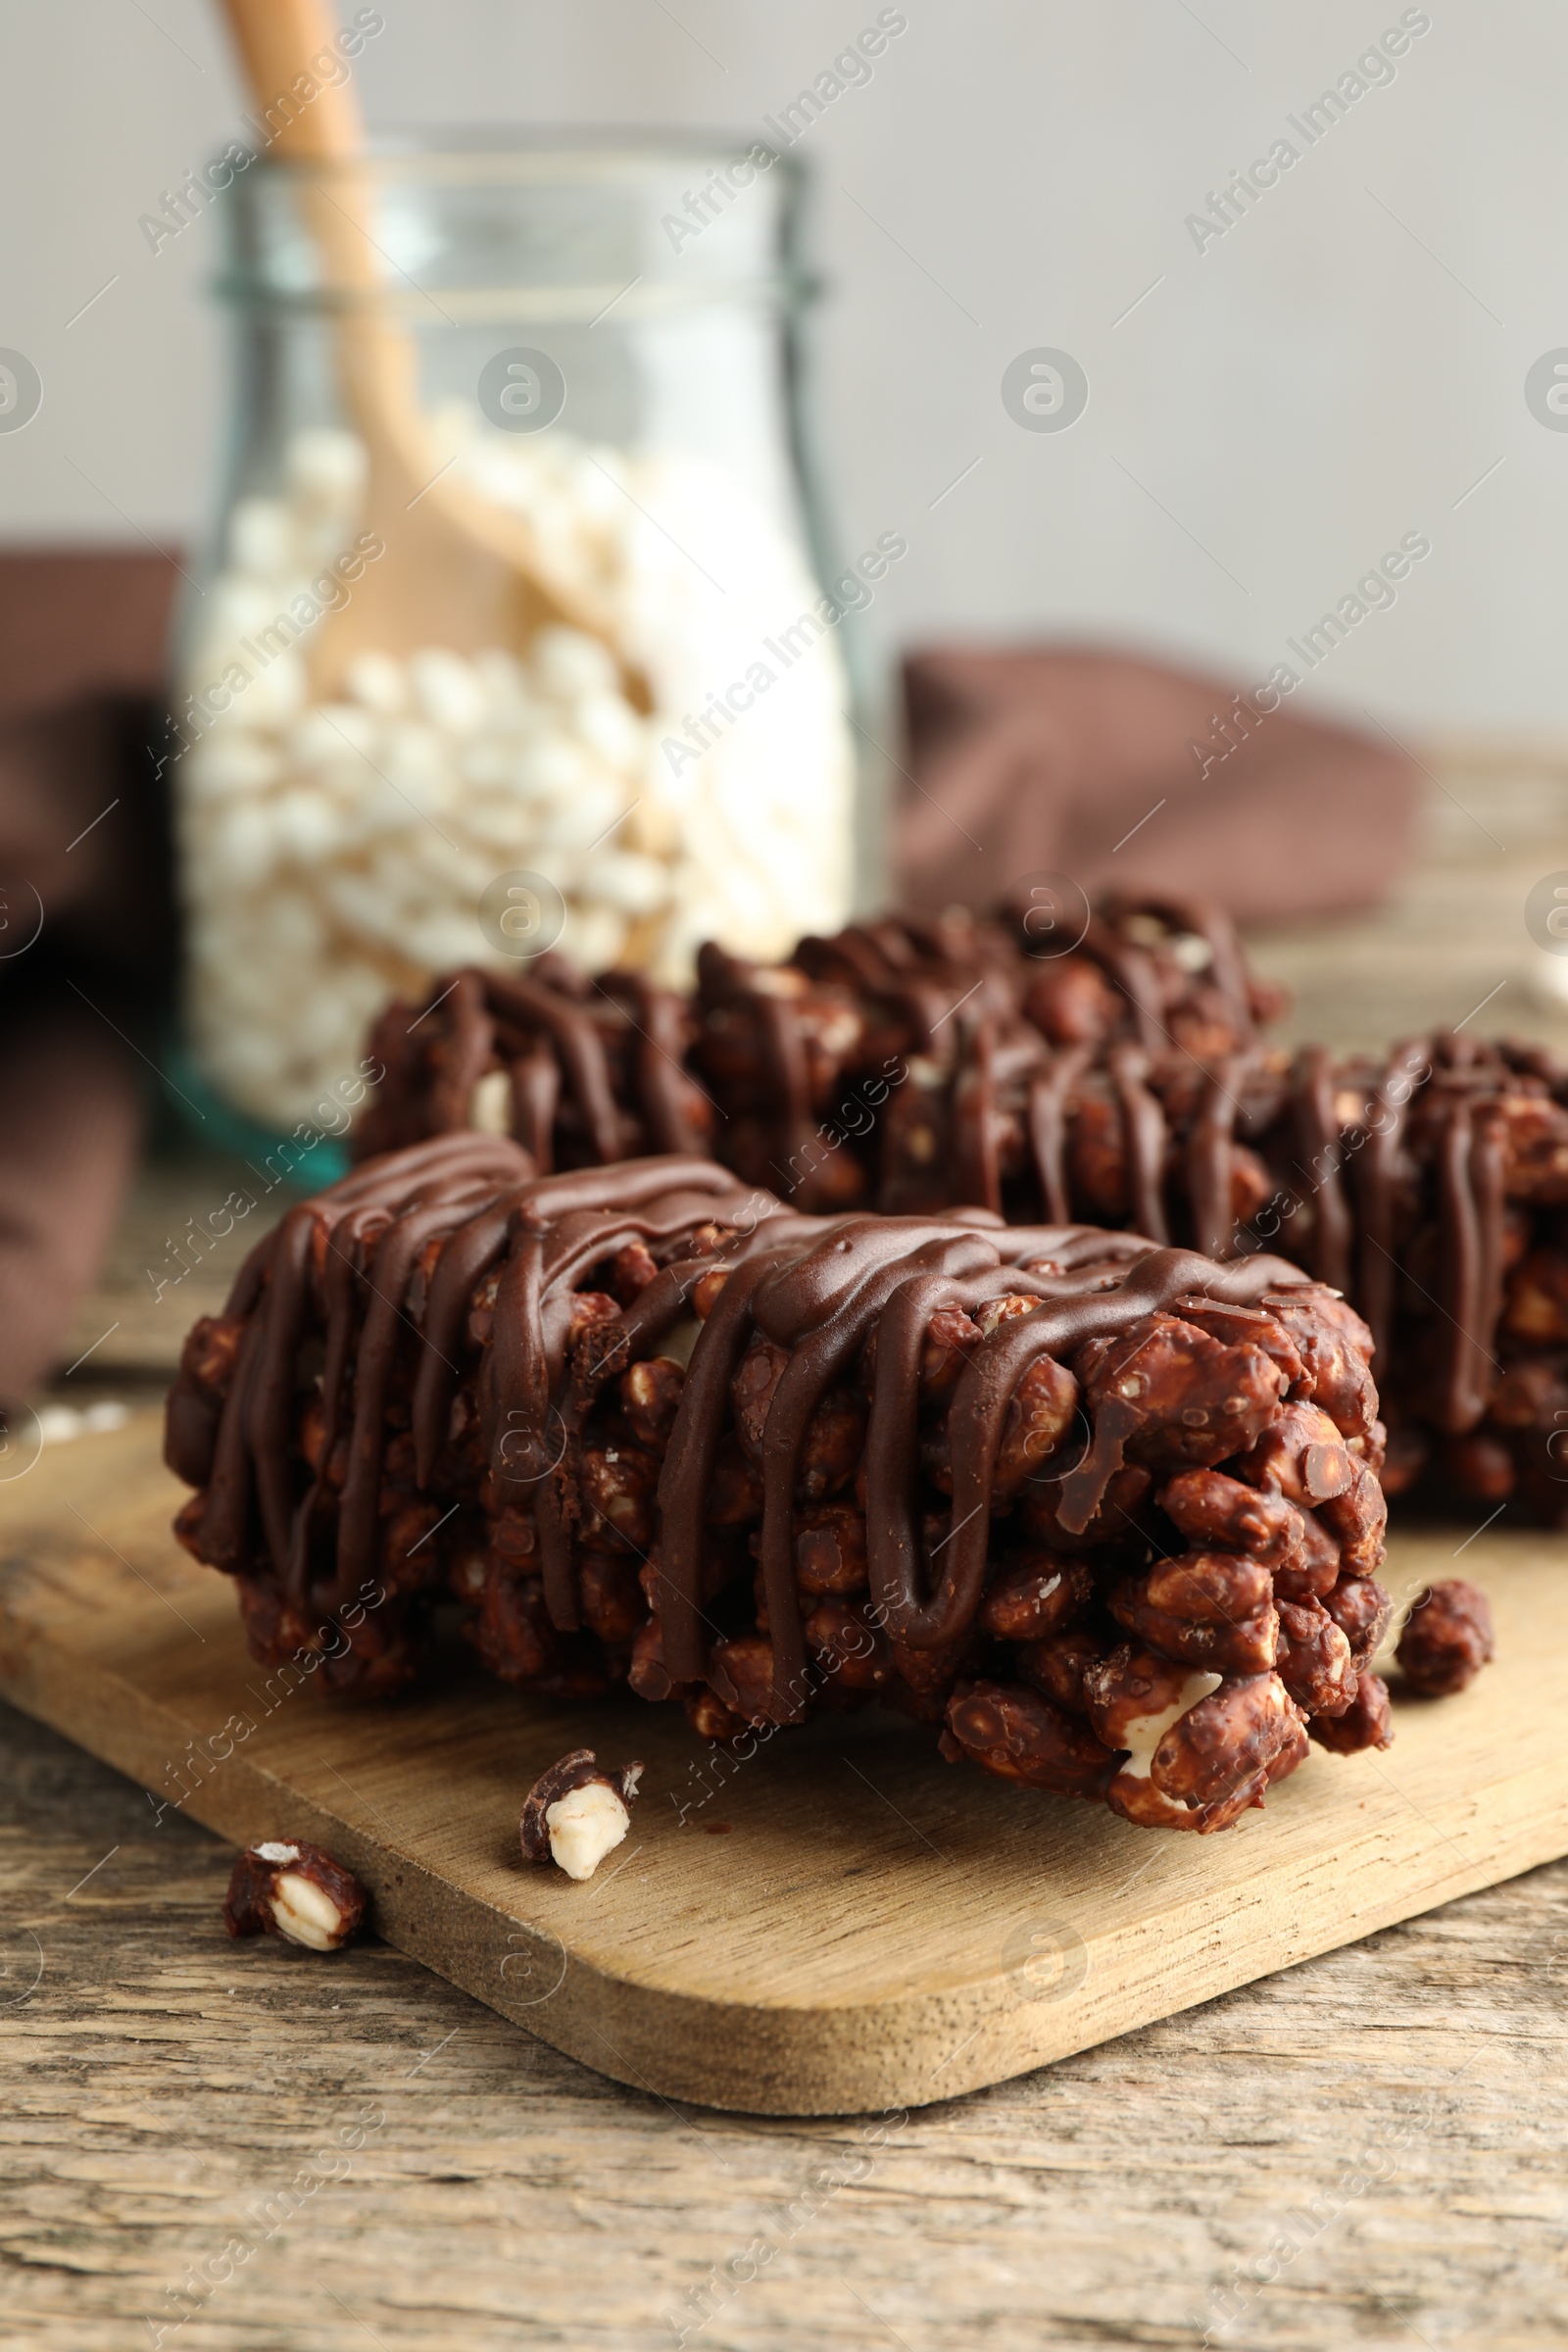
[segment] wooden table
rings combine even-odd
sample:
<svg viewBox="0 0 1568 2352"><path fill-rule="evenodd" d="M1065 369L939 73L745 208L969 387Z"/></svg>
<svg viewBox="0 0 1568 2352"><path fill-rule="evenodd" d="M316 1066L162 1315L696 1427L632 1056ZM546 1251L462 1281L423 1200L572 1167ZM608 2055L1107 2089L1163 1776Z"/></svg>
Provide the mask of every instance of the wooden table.
<svg viewBox="0 0 1568 2352"><path fill-rule="evenodd" d="M1222 2344L1240 2349L1559 2346L1568 2332L1563 2145L1568 2132L1568 1864L1554 1865L1003 2087L872 2124L762 2122L673 2108L594 2076L373 1941L325 1963L275 1945L231 1945L219 1916L229 1852L52 1735L0 1708L0 2010L5 2077L0 2345L80 2352L168 2343L185 2352L335 2352L359 2344L472 2352L498 2347L906 2347L908 2352ZM1259 959L1298 988L1295 1030L1358 1044L1439 1015L1456 1021L1500 979L1505 991L1477 1023L1568 1042L1568 1012L1534 995L1520 907L1531 881L1568 861L1555 794L1445 778L1508 845L1492 847L1450 804L1428 863L1385 916L1263 943ZM98 1344L56 1399L144 1395L231 1267L220 1254L155 1301L146 1266L167 1270L164 1243L230 1189L224 1163L195 1159L147 1171L72 1352ZM198 2303L173 2300L184 2278L243 2231L256 2249Z"/></svg>
<svg viewBox="0 0 1568 2352"><path fill-rule="evenodd" d="M339 2132L379 2117L344 2177L325 2180L182 2328L164 2337L186 2352L339 2352L358 2344L451 2352L539 2344L636 2352L686 2342L710 2347L1086 2347L1219 2343L1241 2347L1546 2347L1568 2332L1562 2146L1568 2132L1568 1864L1551 1867L1003 2087L888 2120L878 2147L863 2122L796 2124L678 2111L591 2075L392 1951L373 1942L324 1963L275 1945L232 1945L219 1916L230 1856L216 1838L172 1815L155 1831L145 1794L8 1711L0 1719L7 1904L2 2343L58 2352L113 2352L149 2343L189 2265L220 2252ZM1246 2304L1213 2302L1235 2274L1274 2264Z"/></svg>

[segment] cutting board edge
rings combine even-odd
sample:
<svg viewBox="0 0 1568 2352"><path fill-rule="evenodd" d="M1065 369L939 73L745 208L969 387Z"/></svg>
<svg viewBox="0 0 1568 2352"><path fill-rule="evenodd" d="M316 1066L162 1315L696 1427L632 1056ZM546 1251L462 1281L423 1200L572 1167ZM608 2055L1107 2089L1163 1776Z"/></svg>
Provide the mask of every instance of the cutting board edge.
<svg viewBox="0 0 1568 2352"><path fill-rule="evenodd" d="M858 2003L733 2003L636 1981L564 1954L554 1930L486 1901L236 1750L181 1808L217 1834L242 1843L263 1836L297 1836L330 1846L371 1889L375 1924L391 1943L549 2045L636 2091L722 2111L804 2117L902 2111L985 2087L1103 2042L1568 1853L1568 1811L1527 1801L1532 1782L1544 1800L1559 1784L1549 1764L1490 1783L1490 1793L1514 1795L1504 1840L1469 1865L1452 1866L1416 1890L1395 1882L1387 1898L1350 1908L1322 1933L1258 1923L1267 1895L1221 1920L1205 1915L1200 1894L1159 1917L1087 1937L1083 1998L1021 1993L1018 1970ZM109 1668L83 1664L9 1609L0 1609L0 1695L145 1788L182 1721ZM1388 1840L1376 1822L1352 1841L1370 1874ZM546 1994L524 1995L506 1980L509 1967L523 1985L562 1970ZM1172 1971L1196 1968L1201 1950L1202 1977L1172 1999ZM93 1677L121 1707L91 1707ZM1104 1974L1116 1981L1097 1993L1091 1980ZM111 1736L83 1733L84 1716Z"/></svg>

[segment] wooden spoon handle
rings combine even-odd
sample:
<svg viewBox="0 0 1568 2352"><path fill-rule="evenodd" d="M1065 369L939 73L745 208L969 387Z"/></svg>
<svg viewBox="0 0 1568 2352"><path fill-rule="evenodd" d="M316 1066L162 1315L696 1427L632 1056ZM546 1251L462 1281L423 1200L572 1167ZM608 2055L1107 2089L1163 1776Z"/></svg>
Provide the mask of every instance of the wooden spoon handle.
<svg viewBox="0 0 1568 2352"><path fill-rule="evenodd" d="M303 185L298 196L329 288L358 293L379 284L384 274L371 231L373 194L368 173L351 168L365 156L365 132L358 98L349 80L327 81L312 68L311 60L340 59L335 15L326 0L220 0L258 111L282 124L273 135L272 152L287 162L332 166L331 186ZM406 372L388 352L380 363L394 373ZM385 342L389 330L354 327L354 335L374 332ZM303 75L317 94L308 97L295 87Z"/></svg>
<svg viewBox="0 0 1568 2352"><path fill-rule="evenodd" d="M375 193L358 99L348 79L330 83L313 70L312 60L342 56L330 0L220 0L257 107L276 123L271 152L296 166L323 166L299 172L298 202L328 291L347 297L333 333L344 410L369 453L373 496L404 525L416 499L429 495L419 525L445 541L444 556L470 569L478 560L505 567L547 618L568 620L613 646L608 615L593 597L546 585L534 531L522 517L507 514L466 485L447 479L420 399L417 351L387 303L388 270L375 234ZM646 683L622 663L627 692L638 709L652 707ZM293 87L306 74L312 97Z"/></svg>
<svg viewBox="0 0 1568 2352"><path fill-rule="evenodd" d="M336 51L337 23L325 0L222 0L222 7L259 112L281 112L280 102L287 97L295 110L274 136L275 152L288 159L348 160L363 153L366 138L358 100L350 81L325 82L311 70L311 61ZM290 93L302 73L318 83L318 94L304 103Z"/></svg>

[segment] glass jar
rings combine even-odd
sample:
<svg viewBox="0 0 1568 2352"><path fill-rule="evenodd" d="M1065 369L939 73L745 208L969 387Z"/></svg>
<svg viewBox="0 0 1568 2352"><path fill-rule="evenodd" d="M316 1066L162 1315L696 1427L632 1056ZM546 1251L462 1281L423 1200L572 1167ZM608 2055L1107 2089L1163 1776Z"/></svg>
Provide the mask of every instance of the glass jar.
<svg viewBox="0 0 1568 2352"><path fill-rule="evenodd" d="M703 938L762 957L845 919L852 894L854 772L840 622L867 597L858 572L824 594L802 458L798 316L809 289L797 261L800 174L790 159L693 145L484 140L437 153L403 145L335 170L254 161L225 195L229 254L220 291L238 314L236 428L220 520L178 644L176 808L188 934L187 1041L196 1071L230 1105L271 1131L303 1119L358 1070L367 1024L386 1004L463 963L512 964L557 944L590 973L618 964L683 983Z"/></svg>

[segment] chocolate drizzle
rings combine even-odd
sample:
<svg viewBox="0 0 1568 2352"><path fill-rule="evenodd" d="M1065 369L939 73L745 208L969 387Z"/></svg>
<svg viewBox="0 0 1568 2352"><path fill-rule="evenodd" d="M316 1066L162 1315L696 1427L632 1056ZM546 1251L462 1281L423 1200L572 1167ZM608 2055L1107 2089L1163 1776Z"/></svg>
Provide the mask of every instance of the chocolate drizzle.
<svg viewBox="0 0 1568 2352"><path fill-rule="evenodd" d="M1233 1155L1244 1057L1232 1056L1204 1082L1188 1142L1186 1163L1187 1185L1196 1248L1218 1262L1233 1255L1236 1236Z"/></svg>
<svg viewBox="0 0 1568 2352"><path fill-rule="evenodd" d="M1500 1369L1497 1352L1508 1205L1508 1163L1503 1100L1512 1094L1561 1091L1564 1075L1537 1049L1489 1045L1442 1033L1397 1045L1370 1089L1363 1115L1333 1126L1338 1161L1350 1167L1354 1216L1341 1195L1343 1222L1329 1263L1348 1272L1325 1271L1322 1250L1310 1261L1320 1278L1347 1289L1374 1334L1374 1357L1386 1386L1399 1388L1445 1435L1463 1436L1483 1420ZM1435 1275L1428 1297L1437 1318L1395 1384L1389 1367L1399 1366L1400 1267L1422 1223L1432 1226ZM1319 1093L1318 1124L1329 1127L1332 1088L1325 1078Z"/></svg>
<svg viewBox="0 0 1568 2352"><path fill-rule="evenodd" d="M1083 949L1116 985L1132 1008L1141 1047L1148 1056L1157 1055L1168 1040L1162 1017L1163 1002L1153 958L1146 949L1119 935L1101 915L1093 916L1083 940Z"/></svg>
<svg viewBox="0 0 1568 2352"><path fill-rule="evenodd" d="M483 1074L508 1072L514 1129L540 1166L609 1162L617 1150L714 1148L748 1175L805 1207L841 1211L865 1203L940 1216L947 1200L969 1200L1002 1216L1122 1221L1154 1243L1187 1242L1224 1263L1275 1243L1356 1304L1372 1328L1385 1388L1412 1413L1453 1436L1478 1427L1499 1376L1505 1235L1523 1193L1511 1172L1510 1098L1534 1092L1568 1106L1568 1078L1543 1050L1448 1034L1405 1042L1372 1069L1307 1046L1289 1058L1257 1035L1268 993L1250 980L1232 925L1219 909L1154 895L1104 903L1073 952L1039 957L1020 919L890 914L801 945L789 964L768 967L705 948L695 1002L624 974L589 986L550 956L516 979L466 972L418 1020L377 1032L388 1065L434 1035L421 1074L392 1067L368 1132L406 1117L446 1128L468 1118ZM254 1397L255 1445L275 1466L259 1477L255 1502L274 1543L289 1506L274 1448L288 1400L271 1359ZM451 1392L427 1364L416 1420L421 1474L427 1476ZM463 1282L438 1270L429 1315L448 1358L464 1314ZM279 1328L299 1308L298 1236L278 1246ZM489 1266L502 1245L489 1225L462 1249ZM884 1074L857 1111L848 1100L869 1071ZM245 1481L228 1443L222 1479Z"/></svg>
<svg viewBox="0 0 1568 2352"><path fill-rule="evenodd" d="M1163 1167L1168 1130L1162 1106L1145 1083L1150 1067L1147 1054L1128 1045L1113 1046L1109 1058L1110 1075L1122 1112L1131 1226L1153 1242L1164 1245L1169 1239L1162 1198Z"/></svg>
<svg viewBox="0 0 1568 2352"><path fill-rule="evenodd" d="M1251 995L1244 955L1230 914L1214 903L1145 893L1137 897L1115 897L1105 902L1102 913L1114 938L1120 925L1137 925L1141 918L1155 917L1175 933L1201 940L1207 951L1207 976L1222 1000L1238 1045L1251 1044L1256 1038Z"/></svg>
<svg viewBox="0 0 1568 2352"><path fill-rule="evenodd" d="M388 1288L401 1252L387 1250L402 1211L418 1204L429 1230L456 1225L501 1185L527 1177L530 1163L517 1145L467 1132L416 1147L386 1162L368 1162L328 1192L289 1212L242 1269L224 1312L248 1319L216 1440L205 1536L211 1557L227 1567L241 1566L252 1501L258 1508L268 1551L291 1597L302 1599L311 1517L321 1494L319 1475L296 1512L290 1497L294 1404L313 1260L317 1250L328 1312L324 1371L335 1377L322 1398L333 1443L339 1432L355 1295L362 1270L372 1307L356 1360L357 1388L379 1381L396 1336L402 1298ZM352 1556L365 1544L365 1476L355 1484L355 1512L344 1509L339 1532ZM350 1454L370 1452L379 1470L382 1425L369 1434L357 1416ZM378 1496L372 1491L367 1503L372 1527Z"/></svg>
<svg viewBox="0 0 1568 2352"><path fill-rule="evenodd" d="M1373 1335L1375 1362L1382 1373L1389 1363L1393 1339L1396 1293L1401 1137L1413 1090L1430 1063L1425 1047L1417 1040L1397 1045L1372 1091L1360 1155L1353 1161L1357 1215L1355 1300Z"/></svg>
<svg viewBox="0 0 1568 2352"><path fill-rule="evenodd" d="M1501 1297L1504 1205L1501 1140L1496 1122L1462 1095L1446 1103L1437 1148L1437 1204L1441 1276L1440 1311L1445 1322L1429 1411L1437 1426L1449 1434L1463 1434L1483 1418L1498 1366L1494 1352Z"/></svg>
<svg viewBox="0 0 1568 2352"><path fill-rule="evenodd" d="M798 1005L779 990L769 968L751 965L709 943L700 951L699 974L704 1000L711 1007L744 1008L754 1026L759 1059L758 1089L768 1104L774 1139L774 1155L782 1165L793 1165L809 1145L814 1124L806 1043Z"/></svg>
<svg viewBox="0 0 1568 2352"><path fill-rule="evenodd" d="M1507 1155L1499 1099L1520 1084L1521 1052L1510 1047L1487 1048L1441 1034L1398 1044L1374 1079L1337 1068L1324 1048L1306 1047L1296 1057L1272 1153L1298 1205L1311 1204L1299 1230L1299 1257L1316 1280L1347 1294L1369 1324L1384 1388L1417 1400L1424 1415L1447 1435L1463 1435L1483 1419L1497 1374L1496 1330L1502 1308ZM1432 1305L1437 1317L1397 1383L1390 1369L1399 1361L1400 1275L1415 1236L1428 1221L1433 1229ZM1214 1136L1200 1144L1201 1130L1218 1113L1209 1102L1195 1128L1189 1163L1196 1237L1213 1250L1219 1228L1204 1217L1223 1180L1224 1150ZM1545 1081L1531 1070L1521 1082L1541 1088ZM1199 1152L1207 1162L1200 1191Z"/></svg>
<svg viewBox="0 0 1568 2352"><path fill-rule="evenodd" d="M772 1707L781 1721L804 1713L806 1656L795 1593L793 1532L802 1446L813 1413L876 1331L864 1494L872 1594L890 1633L913 1648L936 1648L972 1623L986 1576L993 1474L1005 1409L1029 1364L1114 1333L1191 1294L1250 1305L1268 1290L1304 1281L1298 1270L1271 1257L1222 1269L1189 1251L1151 1250L1137 1239L1081 1228L984 1229L911 1219L835 1220L808 1247L776 1248L766 1230L736 1263L693 1353L661 1479L663 1658L676 1681L701 1678L706 1658L702 1617L703 1507L729 1403L731 1379L755 1332L790 1350L765 1419L760 1554L773 1660ZM935 1592L926 1597L913 1519L920 1344L932 1313L949 1304L967 1308L1007 1294L1039 1297L1040 1308L1004 1322L977 1347L960 1376L949 1422L954 1479L952 1527ZM1078 1471L1063 1480L1062 1523L1071 1533L1088 1525L1109 1473Z"/></svg>
<svg viewBox="0 0 1568 2352"><path fill-rule="evenodd" d="M1070 1215L1066 1156L1070 1103L1073 1094L1094 1060L1095 1047L1085 1044L1060 1050L1030 1081L1026 1116L1029 1148L1046 1216L1053 1223L1066 1224Z"/></svg>
<svg viewBox="0 0 1568 2352"><path fill-rule="evenodd" d="M689 1153L705 1151L711 1135L710 1107L683 1066L691 1021L682 998L637 974L612 973L599 983L581 981L562 957L552 955L510 976L470 967L438 984L422 1012L397 1003L378 1021L370 1044L385 1072L373 1105L356 1133L356 1150L373 1154L419 1138L466 1129L473 1119L476 1089L491 1070L506 1075L511 1129L544 1174L555 1166L563 1137L572 1161L606 1165L644 1146Z"/></svg>
<svg viewBox="0 0 1568 2352"><path fill-rule="evenodd" d="M1351 1259L1351 1222L1341 1174L1343 1157L1341 1124L1336 1114L1332 1062L1325 1048L1303 1047L1297 1059L1292 1092L1292 1120L1296 1152L1295 1168L1312 1190L1314 1210L1307 1247L1308 1265L1316 1280L1341 1291L1349 1283Z"/></svg>
<svg viewBox="0 0 1568 2352"><path fill-rule="evenodd" d="M423 1012L393 1006L372 1040L387 1074L355 1141L370 1152L496 1115L499 1105L476 1093L493 1070L507 1074L511 1129L544 1173L561 1164L608 1164L624 1152L714 1150L741 1172L813 1210L907 1203L931 1184L903 1189L887 1161L889 1128L874 1143L854 1104L867 1085L884 1097L893 1071L943 1089L952 1164L930 1173L939 1193L1000 1210L1017 1159L1014 1130L1028 1126L1023 1154L1035 1157L1047 1216L1068 1215L1062 1150L1050 1134L1066 1102L1048 1084L1054 1049L1032 1009L1037 993L1070 968L1097 981L1101 1051L1128 1047L1118 1074L1139 1229L1166 1238L1160 1184L1167 1154L1157 1092L1145 1083L1180 1046L1184 1018L1241 1052L1256 1039L1250 987L1232 926L1215 908L1172 900L1126 899L1094 917L1078 950L1042 960L1019 923L954 910L938 915L887 914L801 944L788 964L753 963L709 942L700 952L698 993L690 1003L635 974L611 973L587 984L553 955L514 978L470 969L436 985ZM1065 1039L1071 1071L1080 1041ZM1038 1081L1038 1110L1022 1107Z"/></svg>
<svg viewBox="0 0 1568 2352"><path fill-rule="evenodd" d="M548 1587L557 1623L575 1625L577 1602L569 1572L570 1464L551 1451L552 1433L573 1427L564 1382L573 1292L585 1273L633 1240L657 1245L713 1218L775 1215L779 1204L745 1191L713 1161L671 1155L538 1178L521 1149L508 1140L463 1132L368 1163L326 1193L291 1211L243 1266L225 1313L245 1323L224 1405L204 1456L172 1398L171 1430L181 1429L179 1472L208 1488L203 1555L231 1570L246 1565L253 1509L267 1555L291 1604L311 1598L312 1538L334 1449L347 1425L347 1459L327 1603L341 1602L374 1562L393 1371L401 1348L411 1348L416 1486L430 1485L462 1373L464 1329L477 1287L499 1266L493 1343L484 1355L481 1383L488 1450L498 1480L536 1488ZM313 1283L326 1334L318 1388L322 1417L318 1470L299 1500L293 1494L302 1345L311 1316ZM711 1258L695 1258L682 1280L655 1282L633 1309L639 1334L655 1340L682 1314L689 1282Z"/></svg>

